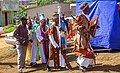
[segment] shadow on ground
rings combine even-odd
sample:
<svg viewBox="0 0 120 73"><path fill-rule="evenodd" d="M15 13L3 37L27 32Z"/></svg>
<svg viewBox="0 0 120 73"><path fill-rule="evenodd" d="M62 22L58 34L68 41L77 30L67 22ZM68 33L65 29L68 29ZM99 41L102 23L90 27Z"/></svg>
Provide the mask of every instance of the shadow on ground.
<svg viewBox="0 0 120 73"><path fill-rule="evenodd" d="M45 64L38 64L34 67L30 67L30 66L26 68L28 69L32 69L34 70L30 70L23 73L27 73L34 72L41 70L45 71L47 67Z"/></svg>
<svg viewBox="0 0 120 73"><path fill-rule="evenodd" d="M90 71L99 71L110 72L108 71L120 72L120 65L113 65L115 66L111 65L96 65L96 66L90 69Z"/></svg>
<svg viewBox="0 0 120 73"><path fill-rule="evenodd" d="M13 64L14 65L17 66L17 63L16 62L10 63L1 63L0 61L0 66L4 65L5 67L5 65L11 67L9 68L14 68Z"/></svg>

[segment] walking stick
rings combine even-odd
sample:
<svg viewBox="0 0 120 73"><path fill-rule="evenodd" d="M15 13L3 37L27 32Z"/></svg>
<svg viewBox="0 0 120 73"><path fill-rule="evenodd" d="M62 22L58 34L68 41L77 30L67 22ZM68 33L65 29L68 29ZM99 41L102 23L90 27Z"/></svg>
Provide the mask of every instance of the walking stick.
<svg viewBox="0 0 120 73"><path fill-rule="evenodd" d="M71 70L72 68L72 67L69 62L67 58L66 51L64 50L65 46L66 45L62 45L61 52L61 53L63 56L63 57L65 60L66 66L69 67L67 68Z"/></svg>

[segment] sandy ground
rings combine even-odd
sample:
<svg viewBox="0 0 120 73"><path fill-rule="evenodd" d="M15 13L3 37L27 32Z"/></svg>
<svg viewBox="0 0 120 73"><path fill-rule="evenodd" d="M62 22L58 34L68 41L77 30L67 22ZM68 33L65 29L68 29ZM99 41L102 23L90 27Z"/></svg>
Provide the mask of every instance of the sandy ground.
<svg viewBox="0 0 120 73"><path fill-rule="evenodd" d="M90 70L84 73L120 73L120 52L114 51L108 52L108 51L106 52L100 52L95 54L97 54L96 57L96 66L93 66L95 67L88 69ZM4 39L4 35L3 35L1 36L0 37L0 73L17 73L17 55L16 50L11 51L9 48L14 46L5 43ZM83 72L77 69L76 66L76 62L75 62L77 57L72 53L68 53L67 55L71 65L72 65L72 69L71 71L67 70L68 71L63 71L57 70L49 73L83 73ZM28 66L28 63L30 62L26 62L26 68L24 69L23 70L24 73L47 73L46 69L46 65L41 64L41 61L37 61L38 65L37 67L32 67Z"/></svg>
<svg viewBox="0 0 120 73"><path fill-rule="evenodd" d="M4 38L6 34L2 34L1 36L0 34L0 49L3 48L9 47L12 46L12 45L5 43Z"/></svg>

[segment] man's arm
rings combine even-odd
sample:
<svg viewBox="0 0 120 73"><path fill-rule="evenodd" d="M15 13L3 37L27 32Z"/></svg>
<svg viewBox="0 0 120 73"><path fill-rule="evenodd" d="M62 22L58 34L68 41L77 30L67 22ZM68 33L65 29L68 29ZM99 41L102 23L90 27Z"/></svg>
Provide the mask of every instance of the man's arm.
<svg viewBox="0 0 120 73"><path fill-rule="evenodd" d="M20 40L19 32L20 30L20 26L17 26L13 34L14 37L18 40ZM22 38L21 37L21 39L22 39Z"/></svg>
<svg viewBox="0 0 120 73"><path fill-rule="evenodd" d="M54 47L55 48L59 47L57 43L55 41L53 37L53 34L49 35L49 37L50 41Z"/></svg>
<svg viewBox="0 0 120 73"><path fill-rule="evenodd" d="M55 40L54 41L53 32L55 32L53 29L55 28L52 26L48 28L48 33L49 39L52 44L54 47L54 48L58 48L59 47Z"/></svg>

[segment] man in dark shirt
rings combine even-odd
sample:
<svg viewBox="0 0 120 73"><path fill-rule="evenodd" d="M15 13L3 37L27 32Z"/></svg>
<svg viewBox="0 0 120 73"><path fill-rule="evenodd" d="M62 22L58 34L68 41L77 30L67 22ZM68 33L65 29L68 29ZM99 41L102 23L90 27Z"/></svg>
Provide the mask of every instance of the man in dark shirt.
<svg viewBox="0 0 120 73"><path fill-rule="evenodd" d="M27 22L27 19L25 17L21 17L21 22L17 27L15 30L13 36L14 34L14 36L17 40L16 45L18 56L18 72L21 73L22 73L22 68L24 68L25 62L26 52L28 41L28 31L26 26Z"/></svg>

